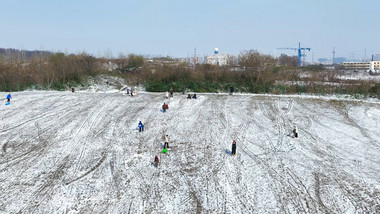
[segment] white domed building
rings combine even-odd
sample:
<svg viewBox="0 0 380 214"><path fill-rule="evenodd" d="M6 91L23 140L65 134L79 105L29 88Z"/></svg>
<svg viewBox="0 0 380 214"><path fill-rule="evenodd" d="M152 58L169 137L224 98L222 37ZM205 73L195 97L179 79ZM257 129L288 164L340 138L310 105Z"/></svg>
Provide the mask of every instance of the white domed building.
<svg viewBox="0 0 380 214"><path fill-rule="evenodd" d="M220 54L218 48L215 48L214 51L214 55L210 56L207 57L207 64L209 64L223 66L228 64L228 60L230 56L227 54Z"/></svg>

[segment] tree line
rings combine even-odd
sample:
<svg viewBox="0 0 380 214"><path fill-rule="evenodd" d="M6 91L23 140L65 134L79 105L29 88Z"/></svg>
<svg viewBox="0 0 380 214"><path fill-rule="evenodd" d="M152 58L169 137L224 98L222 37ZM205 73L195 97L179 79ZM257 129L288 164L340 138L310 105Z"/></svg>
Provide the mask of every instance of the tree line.
<svg viewBox="0 0 380 214"><path fill-rule="evenodd" d="M353 80L346 80L339 77L344 75L344 71L338 68L333 71L324 69L322 65L314 65L297 68L297 57L282 55L277 58L259 52L255 50L241 51L238 57L238 64L232 63L222 66L207 64L191 64L167 57L148 60L141 56L132 54L111 59L98 58L86 53L74 54L54 53L47 55L36 55L27 59L16 57L5 59L0 57L0 91L19 91L32 88L44 90L67 90L71 87L86 86L88 77L103 74L114 75L125 79L131 84L143 84L147 91L158 92L167 91L171 88L178 92L226 92L232 85L237 92L258 93L287 94L307 93L312 94L348 94L360 97L375 96L380 97L380 84L373 81Z"/></svg>

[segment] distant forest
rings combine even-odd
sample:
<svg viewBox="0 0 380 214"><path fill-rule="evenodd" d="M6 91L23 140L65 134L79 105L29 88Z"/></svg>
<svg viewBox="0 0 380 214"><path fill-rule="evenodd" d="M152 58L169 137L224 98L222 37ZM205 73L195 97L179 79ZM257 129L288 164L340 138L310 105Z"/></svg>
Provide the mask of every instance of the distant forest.
<svg viewBox="0 0 380 214"><path fill-rule="evenodd" d="M96 57L86 53L74 54L54 53L46 51L29 51L0 48L0 91L20 91L28 89L53 90L67 90L72 87L85 88L89 86L88 78L102 74L117 76L125 79L131 85L139 84L144 85L147 91L158 92L168 91L171 87L178 92L224 92L229 91L230 87L234 87L235 92L252 93L291 94L315 94L322 95L333 94L354 96L358 98L375 97L380 97L380 84L372 80L351 80L340 77L346 73L337 66L334 70L326 69L321 65L313 65L302 67L297 67L297 58L293 56L282 55L277 58L252 50L242 51L238 56L238 65L234 59L222 66L207 64L192 64L168 57L146 59L142 56L132 54L109 59Z"/></svg>

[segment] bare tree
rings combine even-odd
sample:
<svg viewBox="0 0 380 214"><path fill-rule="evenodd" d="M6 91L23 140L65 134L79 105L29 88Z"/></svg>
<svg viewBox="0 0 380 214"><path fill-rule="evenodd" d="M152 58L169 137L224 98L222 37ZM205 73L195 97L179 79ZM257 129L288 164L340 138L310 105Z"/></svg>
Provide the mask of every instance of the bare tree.
<svg viewBox="0 0 380 214"><path fill-rule="evenodd" d="M289 56L285 54L281 54L281 56L279 58L279 62L280 66L286 66L293 67L297 67L298 63L298 60L296 56Z"/></svg>
<svg viewBox="0 0 380 214"><path fill-rule="evenodd" d="M255 82L257 83L261 81L261 79L263 72L275 67L275 60L272 56L268 55L260 54L258 51L254 50L251 50L247 51L243 51L239 56L239 63L240 65L245 67L245 73L247 77L249 77L252 83Z"/></svg>

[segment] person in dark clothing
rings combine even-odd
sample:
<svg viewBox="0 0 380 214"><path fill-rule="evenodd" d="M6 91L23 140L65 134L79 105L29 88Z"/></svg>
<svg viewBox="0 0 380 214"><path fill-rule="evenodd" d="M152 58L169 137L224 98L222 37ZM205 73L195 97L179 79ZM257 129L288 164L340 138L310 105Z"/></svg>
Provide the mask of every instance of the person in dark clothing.
<svg viewBox="0 0 380 214"><path fill-rule="evenodd" d="M141 121L140 121L138 125L139 129L139 133L140 132L144 131L144 126Z"/></svg>
<svg viewBox="0 0 380 214"><path fill-rule="evenodd" d="M197 98L195 93L192 98L195 99Z"/></svg>
<svg viewBox="0 0 380 214"><path fill-rule="evenodd" d="M295 124L293 131L294 138L298 138L298 129L296 125Z"/></svg>
<svg viewBox="0 0 380 214"><path fill-rule="evenodd" d="M174 97L173 96L174 91L172 87L170 90L170 97Z"/></svg>
<svg viewBox="0 0 380 214"><path fill-rule="evenodd" d="M232 86L230 86L230 94L232 95L234 91L234 87Z"/></svg>
<svg viewBox="0 0 380 214"><path fill-rule="evenodd" d="M154 166L157 167L158 167L159 163L159 159L157 155L156 155L154 159Z"/></svg>
<svg viewBox="0 0 380 214"><path fill-rule="evenodd" d="M191 99L191 95L189 94L188 93L187 99Z"/></svg>
<svg viewBox="0 0 380 214"><path fill-rule="evenodd" d="M235 155L236 155L236 142L237 141L233 140L232 147L232 153L230 154Z"/></svg>

